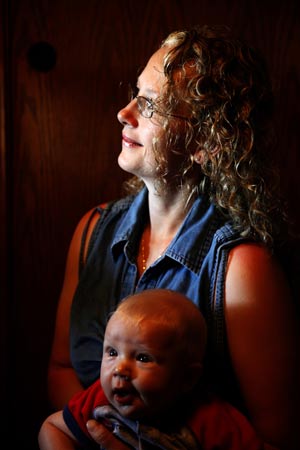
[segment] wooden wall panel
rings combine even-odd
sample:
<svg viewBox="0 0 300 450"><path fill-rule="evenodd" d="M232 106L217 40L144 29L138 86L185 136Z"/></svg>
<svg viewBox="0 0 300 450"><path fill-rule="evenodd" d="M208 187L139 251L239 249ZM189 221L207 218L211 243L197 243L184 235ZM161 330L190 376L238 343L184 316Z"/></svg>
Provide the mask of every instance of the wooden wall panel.
<svg viewBox="0 0 300 450"><path fill-rule="evenodd" d="M9 193L10 238L8 244L13 257L9 280L12 294L8 300L11 312L6 322L11 338L10 344L11 358L8 372L11 383L6 387L15 393L10 408L14 419L21 404L31 411L22 421L20 433L15 437L16 443L31 449L36 446L36 433L42 418L47 411L46 388L46 373L58 297L62 282L67 249L76 223L85 211L100 202L118 197L121 193L121 184L126 176L118 167L116 162L121 143L121 128L116 119L117 112L126 101L126 93L119 87L121 82L135 81L137 70L156 48L161 39L174 29L197 23L226 23L242 34L265 53L273 74L278 97L278 111L277 116L280 141L282 170L286 178L284 186L292 203L299 205L299 184L296 169L299 165L299 93L299 8L295 0L250 2L244 0L111 0L4 0L9 12L6 22L10 33L6 48L9 52L8 71L11 75L6 81L11 95L9 108L12 119L12 127L7 136L9 165L12 169ZM36 65L43 65L43 58L38 58L33 66L27 58L36 43L48 43L55 50L57 59L53 68L43 72L36 70ZM4 107L0 94L1 121L0 126L3 133ZM3 139L1 135L1 177L5 177L3 170ZM0 52L0 77L3 72L3 56ZM1 205L1 218L6 207ZM6 186L1 178L1 188Z"/></svg>
<svg viewBox="0 0 300 450"><path fill-rule="evenodd" d="M6 14L5 6L1 0L0 1L0 371L1 375L0 390L0 398L3 400L4 404L8 404L8 398L7 385L10 375L8 370L9 360L9 343L8 332L9 328L8 323L8 318L10 317L9 304L9 297L8 293L9 285L8 279L9 273L8 266L9 268L8 243L7 234L8 230L7 203L6 191L7 183L6 144L6 120L5 107L6 103L5 88L5 68L6 52L5 48L6 34L5 18Z"/></svg>

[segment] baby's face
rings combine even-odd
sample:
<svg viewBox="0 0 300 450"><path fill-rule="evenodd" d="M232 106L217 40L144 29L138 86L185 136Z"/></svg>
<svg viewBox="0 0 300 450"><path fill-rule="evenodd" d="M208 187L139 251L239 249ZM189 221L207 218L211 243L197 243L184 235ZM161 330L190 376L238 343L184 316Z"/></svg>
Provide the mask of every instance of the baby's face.
<svg viewBox="0 0 300 450"><path fill-rule="evenodd" d="M104 341L101 371L101 383L108 400L123 416L135 419L146 419L152 416L156 417L169 407L176 399L181 390L184 374L184 369L178 354L177 347L174 343L174 333L148 320L143 321L138 324L134 317L129 318L118 312L112 316L107 326Z"/></svg>

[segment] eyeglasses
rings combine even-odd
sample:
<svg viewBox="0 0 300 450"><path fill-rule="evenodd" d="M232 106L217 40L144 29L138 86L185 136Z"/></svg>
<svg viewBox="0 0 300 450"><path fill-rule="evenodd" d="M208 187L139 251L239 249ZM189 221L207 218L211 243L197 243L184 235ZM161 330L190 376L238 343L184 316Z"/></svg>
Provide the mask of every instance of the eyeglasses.
<svg viewBox="0 0 300 450"><path fill-rule="evenodd" d="M143 96L139 96L138 93L138 88L130 86L129 87L129 94L128 92L129 101L131 101L135 99L137 102L138 109L140 113L143 117L148 118L150 119L155 111L155 109L154 104L152 100Z"/></svg>
<svg viewBox="0 0 300 450"><path fill-rule="evenodd" d="M158 110L155 106L153 101L147 97L141 96L138 95L138 88L136 87L129 86L129 90L128 95L130 103L134 98L137 102L137 104L138 110L141 115L146 118L152 118L154 112L155 112L161 115L169 116L184 120L190 120L186 117L169 113Z"/></svg>

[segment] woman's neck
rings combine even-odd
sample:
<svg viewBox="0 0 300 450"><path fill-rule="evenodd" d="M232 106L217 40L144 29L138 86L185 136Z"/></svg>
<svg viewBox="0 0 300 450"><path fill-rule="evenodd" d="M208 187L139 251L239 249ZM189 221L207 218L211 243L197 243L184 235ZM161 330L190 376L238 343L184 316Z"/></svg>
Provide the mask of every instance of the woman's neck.
<svg viewBox="0 0 300 450"><path fill-rule="evenodd" d="M149 223L151 236L163 239L167 239L171 236L174 236L190 209L194 199L194 197L190 198L186 193L184 187L182 190L173 192L166 190L161 194L159 194L155 191L149 191L148 197L149 217Z"/></svg>
<svg viewBox="0 0 300 450"><path fill-rule="evenodd" d="M137 263L140 275L154 262L163 256L166 250L178 231L186 216L193 202L188 202L181 192L172 195L169 193L162 196L155 193L149 193L149 221L142 233L139 248Z"/></svg>

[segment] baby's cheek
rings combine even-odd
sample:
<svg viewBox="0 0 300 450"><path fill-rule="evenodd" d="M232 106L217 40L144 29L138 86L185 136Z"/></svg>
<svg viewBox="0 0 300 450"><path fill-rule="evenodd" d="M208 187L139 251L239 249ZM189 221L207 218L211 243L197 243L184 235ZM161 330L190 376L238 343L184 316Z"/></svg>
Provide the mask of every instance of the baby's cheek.
<svg viewBox="0 0 300 450"><path fill-rule="evenodd" d="M170 375L170 374L163 371L157 371L153 372L144 373L143 375L139 380L140 390L143 390L144 394L155 396L160 396L161 394L164 398L166 392L174 389L174 381Z"/></svg>

